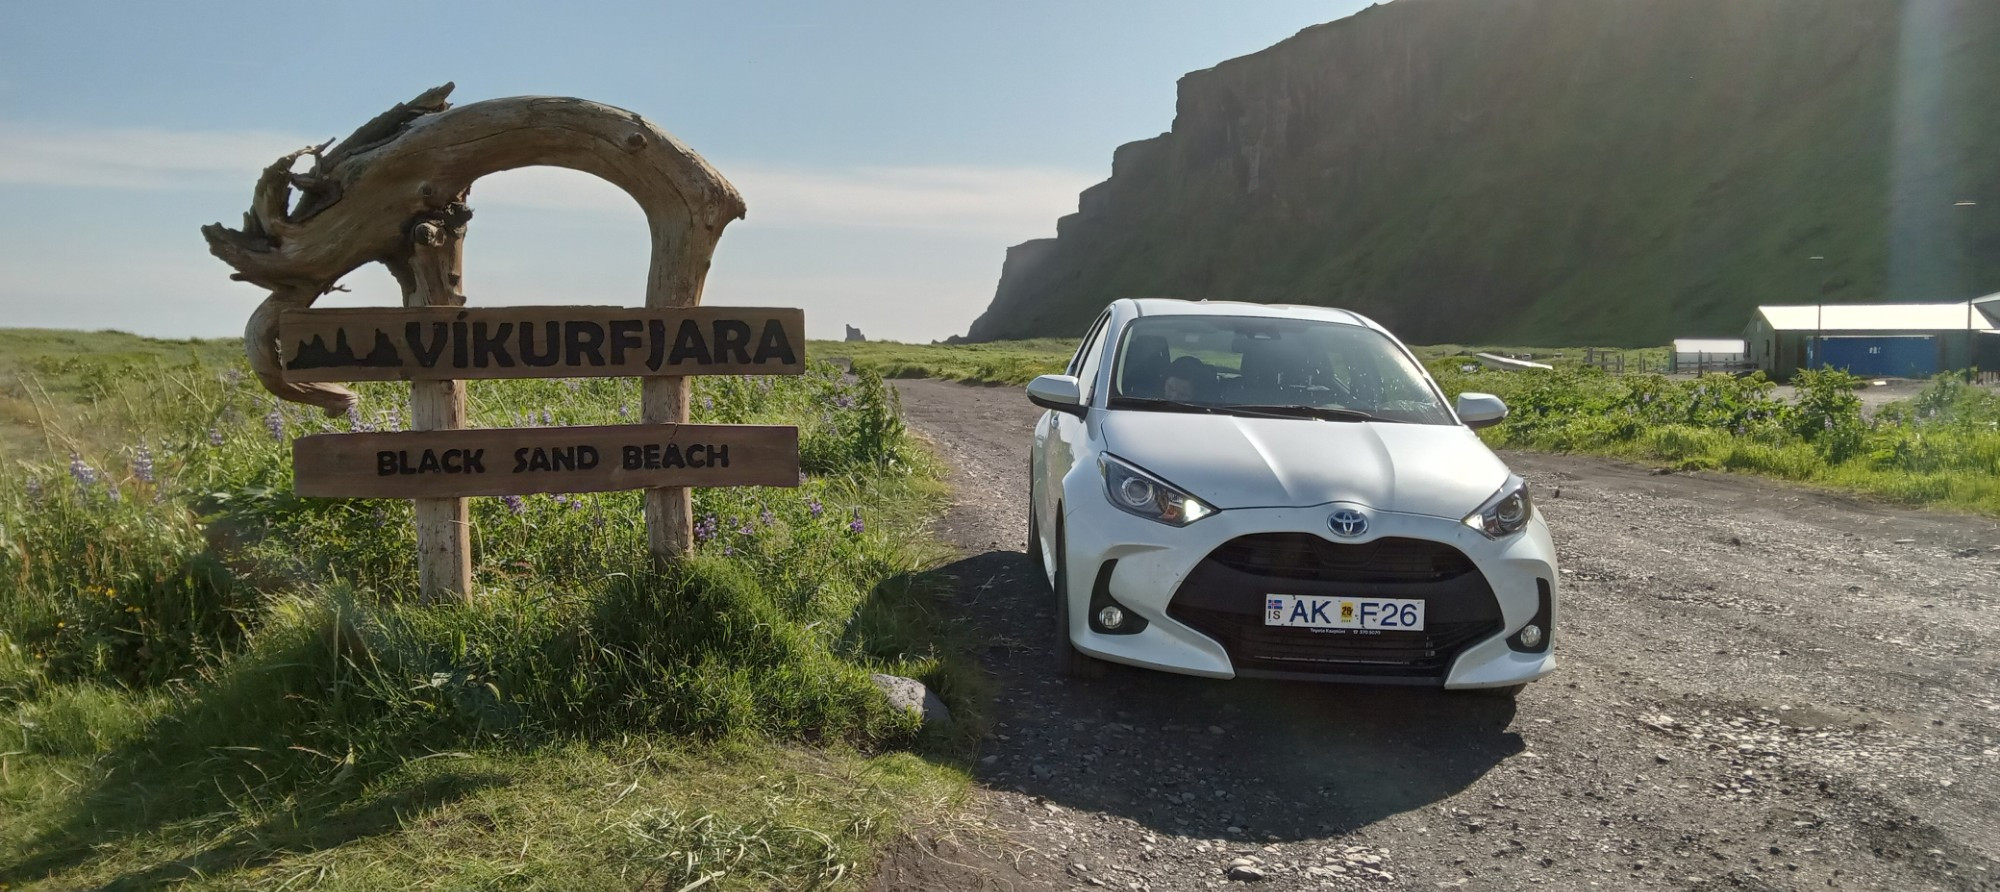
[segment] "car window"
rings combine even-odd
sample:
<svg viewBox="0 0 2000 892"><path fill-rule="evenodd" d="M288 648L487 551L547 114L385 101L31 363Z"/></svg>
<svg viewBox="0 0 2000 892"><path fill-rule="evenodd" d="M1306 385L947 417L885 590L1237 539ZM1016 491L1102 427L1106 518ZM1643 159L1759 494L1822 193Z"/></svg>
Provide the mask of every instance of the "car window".
<svg viewBox="0 0 2000 892"><path fill-rule="evenodd" d="M1100 318L1079 354L1080 362L1075 373L1078 378L1084 405L1094 405L1094 383L1101 365L1102 347L1109 317L1108 313Z"/></svg>
<svg viewBox="0 0 2000 892"><path fill-rule="evenodd" d="M1193 407L1294 407L1360 413L1384 421L1450 425L1452 417L1422 371L1391 339L1365 326L1320 320L1202 315L1149 317L1136 320L1124 329L1113 369L1110 407L1157 410Z"/></svg>
<svg viewBox="0 0 2000 892"><path fill-rule="evenodd" d="M1081 367L1093 344L1097 340L1108 317L1108 313L1100 315L1088 330L1068 365L1065 374L1072 376L1079 376Z"/></svg>

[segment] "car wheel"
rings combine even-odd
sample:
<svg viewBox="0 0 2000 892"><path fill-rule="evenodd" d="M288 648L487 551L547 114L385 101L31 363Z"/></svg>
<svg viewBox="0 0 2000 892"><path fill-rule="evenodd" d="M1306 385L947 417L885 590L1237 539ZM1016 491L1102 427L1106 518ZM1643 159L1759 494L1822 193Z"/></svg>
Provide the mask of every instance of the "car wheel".
<svg viewBox="0 0 2000 892"><path fill-rule="evenodd" d="M1072 678L1089 679L1102 677L1107 664L1076 649L1071 640L1069 631L1068 576L1066 553L1066 537L1062 521L1058 518L1054 538L1054 638L1055 667L1059 675Z"/></svg>

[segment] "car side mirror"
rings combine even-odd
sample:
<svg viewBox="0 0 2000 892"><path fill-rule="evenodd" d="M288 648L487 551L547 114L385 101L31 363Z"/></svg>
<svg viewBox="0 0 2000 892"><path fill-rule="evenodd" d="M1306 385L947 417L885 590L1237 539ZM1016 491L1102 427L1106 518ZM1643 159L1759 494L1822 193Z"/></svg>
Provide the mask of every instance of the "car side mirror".
<svg viewBox="0 0 2000 892"><path fill-rule="evenodd" d="M1507 417L1508 409L1504 402L1496 396L1489 394L1466 392L1458 397L1455 408L1458 416L1468 427L1476 430L1496 425Z"/></svg>
<svg viewBox="0 0 2000 892"><path fill-rule="evenodd" d="M1080 383L1076 377L1065 375L1042 375L1032 380L1027 387L1028 396L1031 402L1040 407L1081 417L1085 414L1081 396Z"/></svg>

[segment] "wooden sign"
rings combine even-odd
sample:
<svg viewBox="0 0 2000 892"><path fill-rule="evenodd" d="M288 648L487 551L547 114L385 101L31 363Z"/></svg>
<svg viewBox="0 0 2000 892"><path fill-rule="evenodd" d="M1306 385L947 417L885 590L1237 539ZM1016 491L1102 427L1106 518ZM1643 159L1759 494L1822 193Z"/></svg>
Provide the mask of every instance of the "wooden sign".
<svg viewBox="0 0 2000 892"><path fill-rule="evenodd" d="M406 308L288 309L278 315L283 380L307 382L741 374L802 374L805 368L803 311L786 308L697 307L666 309L576 306L475 308L437 306Z"/></svg>
<svg viewBox="0 0 2000 892"><path fill-rule="evenodd" d="M314 435L294 440L295 491L300 495L326 497L423 498L610 491L669 486L795 486L799 483L798 432L794 426L750 425L640 424L634 425L452 430Z"/></svg>

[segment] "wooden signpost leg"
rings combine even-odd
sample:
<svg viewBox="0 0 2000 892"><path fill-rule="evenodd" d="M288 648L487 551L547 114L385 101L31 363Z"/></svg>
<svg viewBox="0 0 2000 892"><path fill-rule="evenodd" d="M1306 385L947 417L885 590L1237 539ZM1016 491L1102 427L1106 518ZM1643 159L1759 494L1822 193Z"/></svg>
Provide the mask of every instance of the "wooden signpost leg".
<svg viewBox="0 0 2000 892"><path fill-rule="evenodd" d="M644 497L644 515L647 527L649 549L655 563L660 569L693 549L693 524L691 490L683 487L647 488ZM688 419L689 383L686 377L647 377L642 380L642 420L649 423L685 423Z"/></svg>
<svg viewBox="0 0 2000 892"><path fill-rule="evenodd" d="M422 498L413 500L418 548L418 565L421 597L427 602L471 599L471 557L468 501L464 498ZM457 205L460 212L443 221L421 223L412 230L413 251L408 271L391 268L403 286L406 307L465 305L462 289L462 243L470 212ZM465 382L458 380L411 382L411 421L413 430L452 430L466 427Z"/></svg>

